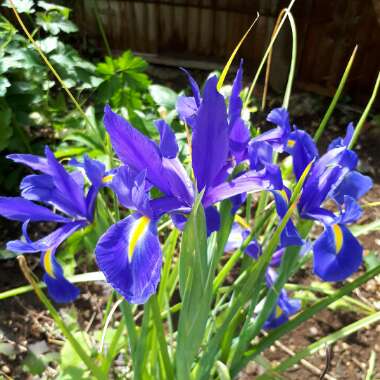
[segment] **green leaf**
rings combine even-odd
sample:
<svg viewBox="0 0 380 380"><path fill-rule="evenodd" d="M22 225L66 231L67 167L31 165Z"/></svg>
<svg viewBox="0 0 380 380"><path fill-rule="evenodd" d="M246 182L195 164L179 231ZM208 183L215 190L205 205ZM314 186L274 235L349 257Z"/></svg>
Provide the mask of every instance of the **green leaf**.
<svg viewBox="0 0 380 380"><path fill-rule="evenodd" d="M81 358L71 344L66 339L64 346L62 347L60 365L62 369L71 368L79 368L84 370L86 368ZM81 346L83 350L86 354L90 356L92 351L88 343L90 339L89 335L83 331L77 331L73 335L76 340Z"/></svg>
<svg viewBox="0 0 380 380"><path fill-rule="evenodd" d="M115 61L119 71L133 71L140 72L144 71L147 67L148 65L146 61L140 57L136 56L129 50L125 52L119 57Z"/></svg>
<svg viewBox="0 0 380 380"><path fill-rule="evenodd" d="M58 38L53 36L50 36L38 41L37 41L42 51L47 54L51 53L54 50L58 48L58 44L59 42Z"/></svg>
<svg viewBox="0 0 380 380"><path fill-rule="evenodd" d="M380 219L379 219L364 225L357 225L350 227L350 230L356 238L362 235L366 235L372 232L372 231L376 231L380 229Z"/></svg>
<svg viewBox="0 0 380 380"><path fill-rule="evenodd" d="M374 251L371 251L367 253L369 254L364 254L363 261L364 259L365 268L366 266L367 271L371 270L376 267L379 266L380 266L380 256L378 252Z"/></svg>
<svg viewBox="0 0 380 380"><path fill-rule="evenodd" d="M41 26L46 32L55 35L59 34L60 32L69 33L75 32L78 30L74 23L66 18L62 13L55 11L47 13L37 12L36 21L37 25Z"/></svg>
<svg viewBox="0 0 380 380"><path fill-rule="evenodd" d="M22 365L24 371L33 375L40 375L44 372L46 365L39 355L39 356L30 351L29 351L25 359L23 360Z"/></svg>
<svg viewBox="0 0 380 380"><path fill-rule="evenodd" d="M9 139L11 138L13 134L13 130L10 124L11 123L12 111L11 109L5 101L6 100L0 99L0 151L4 149L8 146Z"/></svg>
<svg viewBox="0 0 380 380"><path fill-rule="evenodd" d="M7 91L7 88L11 85L9 81L6 77L0 76L0 97L6 96L5 95Z"/></svg>
<svg viewBox="0 0 380 380"><path fill-rule="evenodd" d="M206 224L204 211L201 202L201 195L198 195L195 201L192 212L185 226L181 247L179 267L179 283L182 305L179 320L177 342L176 362L177 378L185 380L190 379L191 366L201 343L203 338L209 313L212 294L212 282L208 278L207 247Z"/></svg>
<svg viewBox="0 0 380 380"><path fill-rule="evenodd" d="M34 5L34 4L33 0L12 0L13 3L16 9L19 13L34 13L35 10L33 9ZM9 0L7 0L1 5L8 8L12 8L12 6Z"/></svg>
<svg viewBox="0 0 380 380"><path fill-rule="evenodd" d="M54 11L52 10L58 11L63 14L63 15L68 16L70 12L70 9L66 7L56 4L46 2L41 0L42 1L38 1L37 6L47 11Z"/></svg>
<svg viewBox="0 0 380 380"><path fill-rule="evenodd" d="M241 355L241 359L239 365L232 374L235 375L251 360L261 353L284 335L293 330L319 312L360 286L376 276L380 273L380 266L377 267L367 272L358 278L347 284L338 290L303 311L286 323L273 330L264 338L259 341L253 348L253 349Z"/></svg>
<svg viewBox="0 0 380 380"><path fill-rule="evenodd" d="M175 109L178 94L169 88L164 86L158 85L153 85L149 86L149 91L154 101L160 106L162 106L169 110Z"/></svg>
<svg viewBox="0 0 380 380"><path fill-rule="evenodd" d="M345 327L325 337L310 345L306 348L296 353L289 358L284 361L279 365L272 370L278 372L282 372L290 368L297 363L303 359L317 352L324 347L329 346L337 341L346 337L354 333L359 330L379 321L380 319L380 311L374 314L364 318ZM272 379L271 375L265 374L258 377L257 380L268 380Z"/></svg>

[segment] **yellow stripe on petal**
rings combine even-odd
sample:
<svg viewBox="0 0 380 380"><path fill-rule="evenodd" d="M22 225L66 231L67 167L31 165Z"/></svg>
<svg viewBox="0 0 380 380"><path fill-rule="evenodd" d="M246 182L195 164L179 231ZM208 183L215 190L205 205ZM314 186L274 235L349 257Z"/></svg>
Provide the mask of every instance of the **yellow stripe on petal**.
<svg viewBox="0 0 380 380"><path fill-rule="evenodd" d="M290 148L294 147L295 143L295 140L289 139L287 142L287 147Z"/></svg>
<svg viewBox="0 0 380 380"><path fill-rule="evenodd" d="M334 224L332 227L334 235L336 253L339 253L342 247L343 243L343 233L341 228L338 224Z"/></svg>
<svg viewBox="0 0 380 380"><path fill-rule="evenodd" d="M130 235L128 249L128 257L129 261L131 261L137 244L139 240L144 234L149 224L150 220L147 216L143 216L137 220L132 228Z"/></svg>
<svg viewBox="0 0 380 380"><path fill-rule="evenodd" d="M276 318L278 318L282 315L283 311L279 306L276 306L275 315Z"/></svg>
<svg viewBox="0 0 380 380"><path fill-rule="evenodd" d="M284 189L280 190L279 189L278 194L286 201L284 202L289 203L289 200L288 195Z"/></svg>
<svg viewBox="0 0 380 380"><path fill-rule="evenodd" d="M108 176L104 176L102 179L102 183L107 183L111 182L114 176L115 175L106 175Z"/></svg>
<svg viewBox="0 0 380 380"><path fill-rule="evenodd" d="M50 277L55 278L54 270L53 265L53 261L52 263L53 257L53 253L52 249L48 249L45 253L43 261L44 266L45 270Z"/></svg>

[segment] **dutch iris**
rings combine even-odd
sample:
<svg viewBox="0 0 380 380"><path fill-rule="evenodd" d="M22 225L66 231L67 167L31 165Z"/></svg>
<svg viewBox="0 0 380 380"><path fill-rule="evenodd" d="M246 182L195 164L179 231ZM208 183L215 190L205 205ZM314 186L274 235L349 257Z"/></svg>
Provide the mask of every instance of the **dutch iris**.
<svg viewBox="0 0 380 380"><path fill-rule="evenodd" d="M241 112L230 106L228 116L224 98L216 89L217 77L211 77L206 82L202 98L195 82L190 78L195 96L190 99L179 99L178 108L182 116L192 127L191 149L192 153L192 167L195 183L193 183L177 156L178 148L173 131L164 121L158 121L156 125L160 133L160 144L154 142L134 128L125 120L106 106L104 122L116 154L125 166L119 169L110 186L115 190L120 202L127 208L136 211L113 226L101 237L96 248L96 258L99 266L112 286L120 292L130 303L144 303L156 290L160 277L162 255L157 233L157 221L165 214L170 214L177 225L182 225L191 209L197 192L205 191L201 202L205 210L208 234L219 229L220 223L219 213L213 205L223 200L248 192L276 189L282 187L282 181L264 168L260 170L250 170L234 178L229 178L232 169L230 144L231 122ZM160 198L150 199L150 187L156 187L162 194ZM191 107L183 111L189 103Z"/></svg>
<svg viewBox="0 0 380 380"><path fill-rule="evenodd" d="M9 219L22 222L23 239L7 242L7 249L18 254L41 252L41 264L45 271L43 278L47 286L49 294L56 302L65 303L73 300L79 295L79 289L65 279L62 268L55 256L56 250L60 244L76 231L87 226L93 221L95 201L99 188L103 186L102 178L106 175L104 165L85 156L83 165L88 176L93 182L87 193L84 192L84 178L80 171L67 172L63 166L57 160L48 147L45 147L45 158L29 154L12 154L7 157L18 163L26 165L41 173L25 176L20 185L21 197L0 197L0 215ZM27 231L30 222L53 222L60 225L51 233L35 242L31 240ZM55 212L49 207L54 207Z"/></svg>

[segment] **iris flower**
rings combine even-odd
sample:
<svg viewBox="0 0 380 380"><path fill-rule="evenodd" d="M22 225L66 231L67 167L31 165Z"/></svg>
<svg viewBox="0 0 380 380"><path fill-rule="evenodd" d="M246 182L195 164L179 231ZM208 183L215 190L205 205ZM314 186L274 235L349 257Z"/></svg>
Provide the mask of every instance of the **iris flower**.
<svg viewBox="0 0 380 380"><path fill-rule="evenodd" d="M156 290L160 277L162 255L157 232L157 222L165 214L171 215L176 222L183 223L193 204L196 193L204 191L202 202L205 211L208 233L218 230L220 225L220 216L214 205L221 201L243 193L282 188L282 181L265 168L261 170L250 170L234 178L230 178L232 168L230 142L232 113L231 108L228 115L224 97L216 89L217 79L215 76L208 79L205 85L202 98L196 82L191 80L194 96L190 99L180 99L178 108L186 108L183 104L192 106L187 108L186 120L192 128L191 152L191 168L195 182L191 180L189 175L178 158L178 147L173 131L162 119L156 123L160 135L160 143L158 144L142 134L121 117L116 114L107 106L105 110L104 123L115 152L124 165L113 178L110 185L116 193L121 204L135 212L109 228L99 241L96 248L96 259L108 282L131 303L144 303ZM150 196L151 187L158 189L162 195L154 200Z"/></svg>
<svg viewBox="0 0 380 380"><path fill-rule="evenodd" d="M306 166L314 159L310 173L304 184L298 207L301 218L319 221L324 225L324 232L314 244L314 272L325 281L342 281L358 269L362 261L362 247L346 226L358 220L361 215L361 210L356 201L372 187L372 180L355 170L358 162L356 153L348 148L353 132L353 126L349 123L346 136L335 140L331 143L327 152L320 157L314 142L310 135L298 129L290 134L287 150L293 157L294 174L298 179ZM326 208L324 204L329 198L336 206L338 213L334 213L331 209Z"/></svg>
<svg viewBox="0 0 380 380"><path fill-rule="evenodd" d="M56 250L60 244L76 231L87 226L93 221L96 196L100 187L103 186L102 179L105 174L105 167L100 163L85 156L84 165L87 176L93 180L92 184L87 193L84 192L84 178L80 171L67 172L62 164L58 162L53 153L46 146L45 151L46 158L29 154L12 154L7 157L18 163L26 165L41 173L26 176L22 181L20 187L22 197L0 197L0 215L8 219L22 222L23 239L8 242L7 249L16 253L32 253L41 252L41 264L45 271L43 278L47 286L49 295L57 302L62 303L69 302L75 299L79 293L79 289L65 279L63 271L55 256ZM32 241L29 236L27 230L30 222L51 222L58 223L59 227L46 236L36 241Z"/></svg>
<svg viewBox="0 0 380 380"><path fill-rule="evenodd" d="M269 316L264 325L264 329L272 329L288 321L289 317L299 311L301 305L299 301L289 297L286 291L282 289L278 297L276 305L273 311ZM234 222L225 248L225 252L229 252L240 248L242 244L249 234L249 229L241 223ZM271 288L274 284L278 275L276 270L280 265L287 246L281 244L274 253L268 266L266 272L266 287ZM246 248L244 253L253 259L258 260L262 252L261 245L256 240L252 240ZM306 244L300 254L300 256L304 255L309 248ZM289 245L293 245L288 240Z"/></svg>

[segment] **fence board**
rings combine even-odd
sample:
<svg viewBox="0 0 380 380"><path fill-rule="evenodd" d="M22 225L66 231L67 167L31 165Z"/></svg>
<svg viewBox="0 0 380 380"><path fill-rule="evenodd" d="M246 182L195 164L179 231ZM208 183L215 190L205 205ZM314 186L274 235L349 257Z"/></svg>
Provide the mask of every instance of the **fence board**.
<svg viewBox="0 0 380 380"><path fill-rule="evenodd" d="M241 54L251 71L256 68L265 50L271 34L274 23L281 8L287 5L287 1L280 0L87 0L76 0L73 4L75 21L79 26L84 37L97 41L98 47L103 45L93 12L93 3L97 5L111 48L118 51L129 49L142 53L153 54L163 57L223 63L259 11L260 18L253 32L241 49ZM377 20L376 6L380 8L378 0L303 0L295 3L293 12L297 22L298 39L297 82L331 95L338 81L356 42L360 45L349 86L351 93L358 98L366 98L370 92L377 73L380 68L380 26ZM291 50L290 28L287 26L275 46L272 73L272 86L280 91L286 79Z"/></svg>

